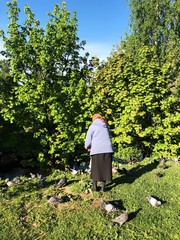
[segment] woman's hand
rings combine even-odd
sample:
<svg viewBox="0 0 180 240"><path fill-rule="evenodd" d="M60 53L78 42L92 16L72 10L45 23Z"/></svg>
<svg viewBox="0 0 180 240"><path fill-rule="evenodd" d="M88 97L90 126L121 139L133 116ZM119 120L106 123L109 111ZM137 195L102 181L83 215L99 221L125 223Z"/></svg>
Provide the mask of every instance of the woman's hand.
<svg viewBox="0 0 180 240"><path fill-rule="evenodd" d="M89 152L91 151L91 149L87 147L84 148Z"/></svg>

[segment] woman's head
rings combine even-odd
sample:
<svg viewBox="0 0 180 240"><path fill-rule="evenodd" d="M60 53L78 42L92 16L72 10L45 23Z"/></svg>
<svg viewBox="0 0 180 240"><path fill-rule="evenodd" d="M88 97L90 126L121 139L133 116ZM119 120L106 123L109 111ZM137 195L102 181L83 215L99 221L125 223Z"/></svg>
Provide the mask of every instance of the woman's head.
<svg viewBox="0 0 180 240"><path fill-rule="evenodd" d="M92 117L92 121L93 121L97 119L99 119L103 121L104 123L105 121L102 116L98 113L95 113Z"/></svg>

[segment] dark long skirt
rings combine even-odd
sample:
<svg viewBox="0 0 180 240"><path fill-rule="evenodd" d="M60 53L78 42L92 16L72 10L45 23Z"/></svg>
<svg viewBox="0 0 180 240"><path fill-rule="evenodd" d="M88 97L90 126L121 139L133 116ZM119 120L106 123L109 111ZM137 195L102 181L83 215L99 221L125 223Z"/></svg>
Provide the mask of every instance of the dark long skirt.
<svg viewBox="0 0 180 240"><path fill-rule="evenodd" d="M112 179L112 153L104 153L100 154L92 155L91 170L91 174L90 176L93 180L98 181L111 181Z"/></svg>

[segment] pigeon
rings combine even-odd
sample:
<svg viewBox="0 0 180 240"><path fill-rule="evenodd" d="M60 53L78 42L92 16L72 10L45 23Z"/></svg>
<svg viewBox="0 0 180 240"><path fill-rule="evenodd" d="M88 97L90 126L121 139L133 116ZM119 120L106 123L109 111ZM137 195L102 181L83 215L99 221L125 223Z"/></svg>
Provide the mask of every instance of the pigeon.
<svg viewBox="0 0 180 240"><path fill-rule="evenodd" d="M180 163L180 158L176 157L175 157L171 159L173 160L172 161L179 163Z"/></svg>
<svg viewBox="0 0 180 240"><path fill-rule="evenodd" d="M47 196L48 200L49 203L53 205L55 205L63 202L64 201L60 198L51 196Z"/></svg>
<svg viewBox="0 0 180 240"><path fill-rule="evenodd" d="M85 169L86 174L87 173L91 172L91 168L86 168L88 169Z"/></svg>
<svg viewBox="0 0 180 240"><path fill-rule="evenodd" d="M78 174L78 170L72 169L71 170L71 174L73 175L77 175Z"/></svg>
<svg viewBox="0 0 180 240"><path fill-rule="evenodd" d="M151 196L147 196L146 198L147 198L149 202L153 207L157 207L161 205L161 201L159 201L155 198Z"/></svg>
<svg viewBox="0 0 180 240"><path fill-rule="evenodd" d="M107 214L109 214L109 213L114 211L118 211L118 208L116 207L111 203L104 200L102 201L102 205L106 211Z"/></svg>
<svg viewBox="0 0 180 240"><path fill-rule="evenodd" d="M39 180L39 184L42 186L44 186L46 182L46 177L42 178L42 176Z"/></svg>
<svg viewBox="0 0 180 240"><path fill-rule="evenodd" d="M42 175L37 173L37 178L42 179Z"/></svg>
<svg viewBox="0 0 180 240"><path fill-rule="evenodd" d="M14 177L14 181L16 184L21 183L21 181L20 177L16 177L15 179Z"/></svg>
<svg viewBox="0 0 180 240"><path fill-rule="evenodd" d="M67 181L67 179L65 175L63 175L65 176L61 178L57 184L58 187L62 187L66 185Z"/></svg>
<svg viewBox="0 0 180 240"><path fill-rule="evenodd" d="M8 187L11 187L15 185L15 183L11 181L9 181L6 183Z"/></svg>
<svg viewBox="0 0 180 240"><path fill-rule="evenodd" d="M114 222L119 223L121 227L128 219L128 210L125 211L125 212L115 218L110 221Z"/></svg>
<svg viewBox="0 0 180 240"><path fill-rule="evenodd" d="M30 174L31 178L35 178L37 176L35 174L31 173Z"/></svg>
<svg viewBox="0 0 180 240"><path fill-rule="evenodd" d="M112 167L112 173L117 173L118 172L118 168L114 167Z"/></svg>

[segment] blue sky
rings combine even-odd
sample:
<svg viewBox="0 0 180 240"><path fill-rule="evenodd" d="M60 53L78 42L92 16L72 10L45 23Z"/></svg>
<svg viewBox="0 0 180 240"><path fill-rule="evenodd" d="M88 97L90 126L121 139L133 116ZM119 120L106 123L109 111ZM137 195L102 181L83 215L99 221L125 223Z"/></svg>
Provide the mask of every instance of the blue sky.
<svg viewBox="0 0 180 240"><path fill-rule="evenodd" d="M129 16L130 11L125 0L66 0L66 6L67 10L71 12L76 11L78 23L78 36L82 42L82 40L86 40L85 50L89 52L92 56L96 56L100 58L100 60L104 60L108 57L114 46L119 45L121 38L124 38L125 32L129 31L128 30ZM23 14L24 5L28 4L33 12L35 13L35 18L39 20L42 26L46 26L45 25L48 19L47 12L51 12L53 9L55 4L61 4L63 0L18 0L18 6L21 10L20 15L20 22L23 21L24 13ZM12 2L7 0L0 0L0 28L6 31L9 21L8 19L6 2ZM2 42L0 39L0 49L2 49Z"/></svg>

